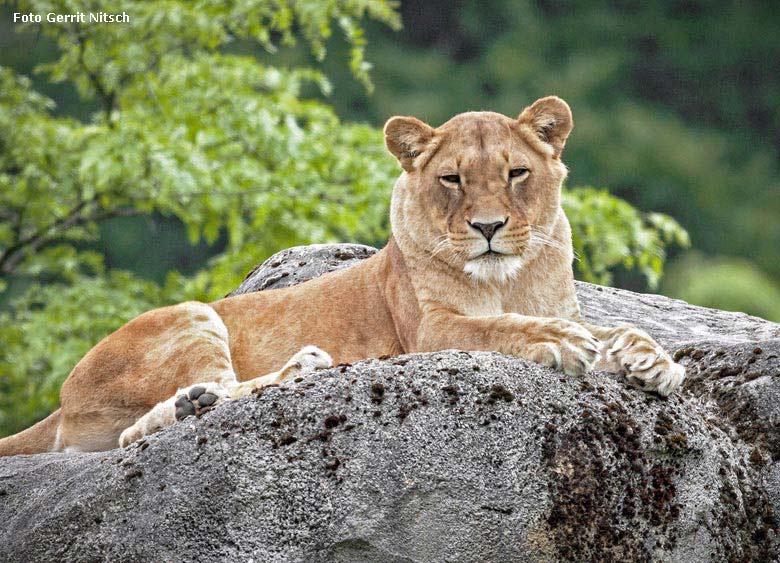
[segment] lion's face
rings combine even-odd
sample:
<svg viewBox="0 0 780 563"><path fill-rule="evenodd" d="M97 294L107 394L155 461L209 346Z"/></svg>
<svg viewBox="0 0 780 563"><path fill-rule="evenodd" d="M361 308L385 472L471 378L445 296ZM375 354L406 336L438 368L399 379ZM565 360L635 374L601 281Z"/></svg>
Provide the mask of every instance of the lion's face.
<svg viewBox="0 0 780 563"><path fill-rule="evenodd" d="M393 117L385 127L386 143L406 171L395 188L393 207L393 229L403 229L412 241L434 259L443 260L477 279L505 281L513 276L539 250L534 240L544 241L557 216L560 199L560 187L567 172L559 157L572 126L571 113L566 103L557 98L544 98L528 108L516 120L493 112L473 112L457 115L439 128L434 129L414 118Z"/></svg>

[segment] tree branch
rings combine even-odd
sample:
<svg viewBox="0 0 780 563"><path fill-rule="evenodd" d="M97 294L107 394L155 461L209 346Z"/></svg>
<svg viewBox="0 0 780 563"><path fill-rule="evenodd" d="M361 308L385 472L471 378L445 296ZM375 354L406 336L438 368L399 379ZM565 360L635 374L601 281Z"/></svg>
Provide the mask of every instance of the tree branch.
<svg viewBox="0 0 780 563"><path fill-rule="evenodd" d="M118 217L135 216L143 214L140 210L131 208L119 208L108 210L98 208L87 214L81 214L89 205L96 203L96 199L81 201L64 217L26 237L19 239L0 255L0 275L11 277L17 274L17 268L29 255L57 241L71 228Z"/></svg>
<svg viewBox="0 0 780 563"><path fill-rule="evenodd" d="M86 39L82 34L78 26L74 26L75 33L74 34L79 47L78 54L78 61L95 89L100 97L107 126L113 129L114 125L112 116L116 105L116 90L109 90L105 87L97 73L89 68L85 61Z"/></svg>

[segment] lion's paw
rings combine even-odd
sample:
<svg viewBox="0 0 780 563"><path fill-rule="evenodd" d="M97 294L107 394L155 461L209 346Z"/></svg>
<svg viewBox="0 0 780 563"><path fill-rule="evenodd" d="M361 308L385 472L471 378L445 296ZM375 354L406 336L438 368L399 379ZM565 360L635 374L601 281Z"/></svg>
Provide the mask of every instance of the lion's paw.
<svg viewBox="0 0 780 563"><path fill-rule="evenodd" d="M159 403L129 427L122 432L119 438L119 447L124 447L148 435L153 434L167 427L192 415L199 416L230 398L227 389L219 383L210 382L198 384L179 390L174 397Z"/></svg>
<svg viewBox="0 0 780 563"><path fill-rule="evenodd" d="M574 322L563 320L556 320L540 326L542 334L535 334L536 342L527 346L520 355L528 359L555 369L562 369L567 375L581 375L590 371L598 355L600 341L583 326Z"/></svg>
<svg viewBox="0 0 780 563"><path fill-rule="evenodd" d="M211 382L195 385L177 392L174 404L174 413L176 421L180 421L190 416L198 416L216 407L230 398L228 391L225 387L218 383Z"/></svg>
<svg viewBox="0 0 780 563"><path fill-rule="evenodd" d="M308 345L303 348L292 357L290 362L296 364L300 367L301 372L309 372L330 367L334 364L330 355L316 346Z"/></svg>
<svg viewBox="0 0 780 563"><path fill-rule="evenodd" d="M119 446L123 448L135 442L144 437L144 429L137 423L122 431L118 441Z"/></svg>
<svg viewBox="0 0 780 563"><path fill-rule="evenodd" d="M674 362L670 355L645 332L637 328L629 327L620 330L605 343L604 362L604 370L624 374L629 383L645 391L657 393L662 396L669 396L680 387L685 377L685 368L681 365Z"/></svg>

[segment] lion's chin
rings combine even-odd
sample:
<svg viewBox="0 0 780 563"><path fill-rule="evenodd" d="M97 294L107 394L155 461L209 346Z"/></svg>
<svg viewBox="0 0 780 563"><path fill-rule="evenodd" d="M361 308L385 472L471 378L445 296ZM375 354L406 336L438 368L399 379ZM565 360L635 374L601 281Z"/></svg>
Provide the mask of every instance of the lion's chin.
<svg viewBox="0 0 780 563"><path fill-rule="evenodd" d="M469 275L472 279L483 282L494 282L505 283L514 278L523 266L524 262L522 256L508 255L504 255L493 253L486 253L469 260L464 264L464 272Z"/></svg>

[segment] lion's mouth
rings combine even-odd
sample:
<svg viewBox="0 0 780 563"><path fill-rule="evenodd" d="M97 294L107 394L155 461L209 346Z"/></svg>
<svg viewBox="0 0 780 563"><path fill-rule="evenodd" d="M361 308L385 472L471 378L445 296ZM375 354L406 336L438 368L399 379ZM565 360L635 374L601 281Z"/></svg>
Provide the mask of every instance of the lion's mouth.
<svg viewBox="0 0 780 563"><path fill-rule="evenodd" d="M513 254L498 251L491 248L471 259L483 259L487 260L494 259L499 259L507 257L514 256Z"/></svg>

